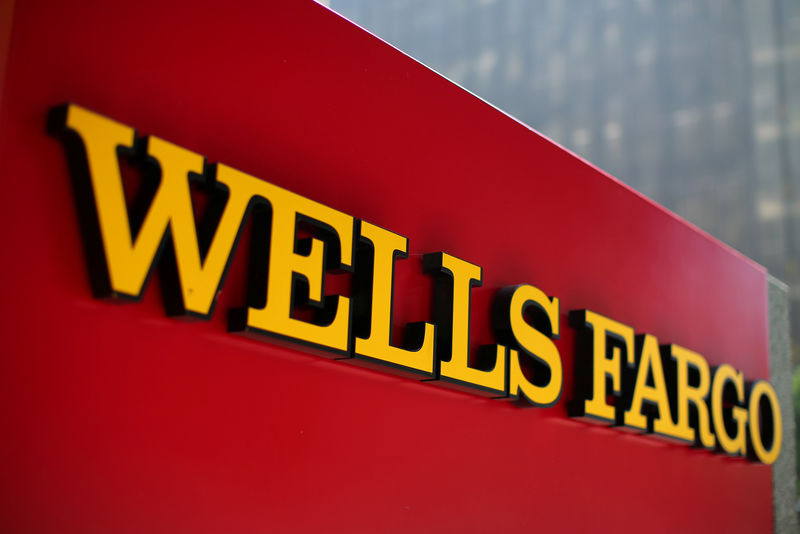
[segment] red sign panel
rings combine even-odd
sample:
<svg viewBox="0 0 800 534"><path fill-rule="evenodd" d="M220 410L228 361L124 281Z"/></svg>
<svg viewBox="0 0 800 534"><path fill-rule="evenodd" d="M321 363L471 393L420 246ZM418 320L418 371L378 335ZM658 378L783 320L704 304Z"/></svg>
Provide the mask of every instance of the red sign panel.
<svg viewBox="0 0 800 534"><path fill-rule="evenodd" d="M0 413L5 426L0 451L8 464L2 479L2 531L19 532L495 531L524 528L574 532L766 532L772 529L771 471L766 465L567 417L575 389L577 331L568 325L568 311L587 309L702 355L712 367L729 363L749 381L768 379L766 271L605 174L312 1L214 3L142 1L124 4L31 0L14 5L0 112L0 173L7 183L0 213L7 248L1 266L7 294L2 313L3 353L0 370ZM422 271L424 254L443 252L482 268L482 286L471 289L470 338L472 348L497 342L489 317L498 289L528 283L560 299L560 352L564 379L561 399L550 408L531 408L452 388L442 380L422 380L319 356L298 344L228 332L234 311L246 305L258 232L249 216L210 318L184 322L167 316L161 294L173 282L156 270L137 303L94 299L81 223L87 216L75 189L63 143L46 129L50 109L72 103L283 188L408 238L408 259L396 259L391 332L399 341L408 322L434 322L435 278ZM353 287L351 274L326 274L325 295L348 294ZM130 200L142 192L134 171L123 172ZM200 190L193 192L198 213L211 209Z"/></svg>

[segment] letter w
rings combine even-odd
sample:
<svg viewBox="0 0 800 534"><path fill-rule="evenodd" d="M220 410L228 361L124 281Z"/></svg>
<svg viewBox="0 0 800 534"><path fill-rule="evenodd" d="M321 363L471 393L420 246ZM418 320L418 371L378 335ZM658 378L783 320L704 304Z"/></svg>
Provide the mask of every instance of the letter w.
<svg viewBox="0 0 800 534"><path fill-rule="evenodd" d="M204 161L202 156L153 136L146 138L147 155L157 161L161 169L161 178L149 207L135 236L127 207L117 150L134 149L135 132L132 128L72 104L66 107L62 125L76 133L82 140L96 212L108 280L103 285L110 296L139 299L166 236L171 235L180 289L176 309L169 312L184 313L205 318L209 316L243 224L243 220L257 184L237 180L227 175L217 181L228 188L228 198L203 260L201 255L189 184L189 173L203 175Z"/></svg>

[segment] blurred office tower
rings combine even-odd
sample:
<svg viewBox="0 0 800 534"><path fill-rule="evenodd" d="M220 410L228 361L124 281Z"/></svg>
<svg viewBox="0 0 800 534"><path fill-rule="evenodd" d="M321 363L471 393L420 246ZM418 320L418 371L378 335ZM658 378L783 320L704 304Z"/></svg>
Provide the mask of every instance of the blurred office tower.
<svg viewBox="0 0 800 534"><path fill-rule="evenodd" d="M800 363L800 60L800 2L788 0L330 0L333 9L648 196L767 267L770 273L792 285L792 327L795 363Z"/></svg>

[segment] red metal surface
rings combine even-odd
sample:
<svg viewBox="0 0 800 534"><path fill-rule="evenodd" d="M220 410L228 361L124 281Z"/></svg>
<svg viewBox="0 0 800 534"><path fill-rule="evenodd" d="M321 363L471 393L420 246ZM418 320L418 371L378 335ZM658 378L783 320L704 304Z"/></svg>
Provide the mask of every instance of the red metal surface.
<svg viewBox="0 0 800 534"><path fill-rule="evenodd" d="M771 468L566 419L575 337L564 316L560 346L566 377L563 400L551 410L527 409L353 366L226 333L227 311L244 303L247 247L240 246L211 321L187 323L165 317L155 277L140 303L116 304L92 299L63 146L44 132L47 109L68 100L409 237L411 258L397 265L396 324L429 318L431 281L420 272L421 253L443 250L484 267L484 286L473 293L473 344L492 342L487 320L491 295L502 286L526 281L562 299L562 312L586 307L703 354L712 365L729 361L750 379L768 378L765 271L597 170L326 9L308 1L215 3L142 0L128 3L31 1L16 3L0 118L0 171L5 187L0 215L6 247L0 269L5 290L1 319L0 417L3 423L0 525L4 532L144 532L391 531L483 532L535 527L544 531L767 532L772 528Z"/></svg>

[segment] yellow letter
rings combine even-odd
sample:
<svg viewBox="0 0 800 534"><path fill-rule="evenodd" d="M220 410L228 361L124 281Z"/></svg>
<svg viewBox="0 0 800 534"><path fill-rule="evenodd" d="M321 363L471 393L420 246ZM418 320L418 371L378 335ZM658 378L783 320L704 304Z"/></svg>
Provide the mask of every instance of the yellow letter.
<svg viewBox="0 0 800 534"><path fill-rule="evenodd" d="M495 299L493 318L498 339L503 343L515 349L510 351L509 362L509 396L515 400L522 394L533 406L549 407L555 404L560 397L563 383L562 364L558 350L551 338L557 339L559 335L559 301L556 297L549 298L540 290L530 285L518 285L500 290ZM536 367L533 372L532 381L527 378L523 372L520 360L520 353L525 354ZM537 326L532 326L525 321L525 313L530 308L534 308L544 316L534 318Z"/></svg>
<svg viewBox="0 0 800 534"><path fill-rule="evenodd" d="M424 255L423 262L425 272L435 274L437 279L435 291L434 315L438 330L437 349L437 356L441 363L441 378L449 382L471 386L496 395L505 395L507 390L506 371L506 348L500 345L489 348L484 347L481 352L482 357L490 354L495 363L492 369L486 370L469 367L470 323L470 292L472 287L479 287L482 282L482 268L445 253L433 253ZM449 353L449 360L441 359Z"/></svg>
<svg viewBox="0 0 800 534"><path fill-rule="evenodd" d="M603 420L621 424L623 406L621 400L622 391L621 368L624 349L626 362L634 363L634 332L632 328L616 321L587 310L570 312L570 323L579 329L576 368L575 398L570 408L569 416ZM607 399L607 379L611 379L611 395L617 398L616 406L609 405Z"/></svg>
<svg viewBox="0 0 800 534"><path fill-rule="evenodd" d="M408 369L430 377L434 375L434 352L435 330L434 325L427 323L411 323L407 327L405 348L398 348L391 345L392 307L393 300L394 258L407 258L408 239L404 237L362 220L360 226L361 241L364 246L357 251L357 278L354 282L355 298L371 303L370 307L365 306L363 317L354 318L354 322L363 323L365 338L357 334L354 350L356 356L378 360L403 369Z"/></svg>
<svg viewBox="0 0 800 534"><path fill-rule="evenodd" d="M736 403L743 404L745 399L744 380L742 373L728 364L724 364L716 369L712 385L711 400L711 409L713 425L718 443L722 450L733 455L746 455L746 432L745 428L748 418L748 410L734 404L731 408L731 413L737 428L734 438L730 436L726 428L724 406L726 402L724 389L727 382L731 383L735 386Z"/></svg>
<svg viewBox="0 0 800 534"><path fill-rule="evenodd" d="M631 405L625 413L624 420L624 425L649 431L647 418L642 414L642 403L646 402L658 409L658 416L654 419L652 431L656 433L668 436L675 436L677 429L672 419L666 385L658 342L655 336L648 334L636 337L636 345L639 350L638 367ZM648 385L648 377L651 373L653 386Z"/></svg>
<svg viewBox="0 0 800 534"><path fill-rule="evenodd" d="M709 418L707 402L710 386L710 374L707 362L701 355L674 344L669 346L672 359L676 361L677 373L676 377L677 397L677 421L674 436L680 439L688 441L694 441L706 448L712 448L715 444L715 439L709 428ZM695 406L697 413L697 424L698 436L689 423L689 402ZM689 366L695 368L699 377L699 384L693 387L689 383Z"/></svg>
<svg viewBox="0 0 800 534"><path fill-rule="evenodd" d="M353 261L354 219L348 215L274 185L259 180L258 195L267 200L271 208L271 226L269 242L254 245L269 247L269 260L265 306L258 308L250 306L243 317L232 315L231 330L244 329L299 341L341 354L349 353L350 299L339 295L324 296L324 272L327 265L334 263L333 267L352 272ZM318 324L293 317L293 309L298 296L294 290L294 281L303 281L308 287L307 303L320 309L325 319ZM315 237L301 241L296 238L300 221L325 234L325 241ZM219 164L218 174L243 178L248 175ZM251 273L256 277L265 273Z"/></svg>
<svg viewBox="0 0 800 534"><path fill-rule="evenodd" d="M782 442L782 418L779 403L774 390L769 383L763 380L758 380L752 384L750 391L749 405L750 435L750 443L757 459L766 464L773 464L779 456ZM765 432L766 436L771 437L771 446L768 451L764 444L761 429L762 422L761 397L767 397L772 424L772 429Z"/></svg>
<svg viewBox="0 0 800 534"><path fill-rule="evenodd" d="M200 254L189 185L190 174L204 178L204 158L199 155L155 137L146 138L147 154L158 162L160 169L160 182L137 235L132 235L117 154L118 149L133 150L135 133L131 128L74 105L66 107L66 127L77 133L83 141L97 214L108 279L108 290L111 295L139 299L155 262L157 253L167 235L171 235L180 285L180 300L171 312L208 317L229 261L248 204L253 193L253 185L219 177L217 182L228 189L229 195L225 208L204 258Z"/></svg>

